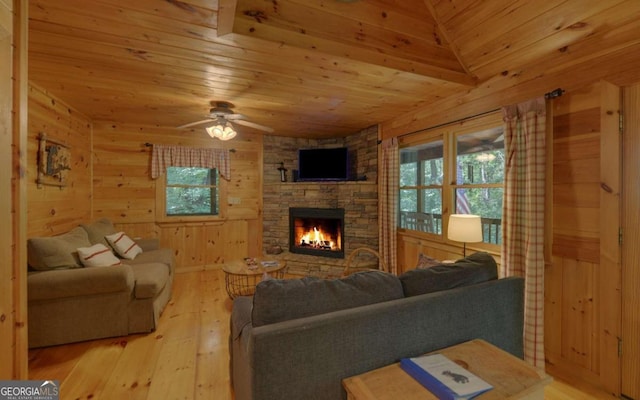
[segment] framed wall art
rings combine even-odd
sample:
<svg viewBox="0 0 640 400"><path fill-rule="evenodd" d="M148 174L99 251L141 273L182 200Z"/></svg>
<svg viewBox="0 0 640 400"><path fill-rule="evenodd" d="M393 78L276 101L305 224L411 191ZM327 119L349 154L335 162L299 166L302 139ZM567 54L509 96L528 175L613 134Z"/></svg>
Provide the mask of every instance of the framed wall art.
<svg viewBox="0 0 640 400"><path fill-rule="evenodd" d="M70 169L70 149L66 144L54 140L48 139L45 133L40 133L39 137L38 160L38 168L37 181L38 187L45 185L63 187L67 185L67 174Z"/></svg>

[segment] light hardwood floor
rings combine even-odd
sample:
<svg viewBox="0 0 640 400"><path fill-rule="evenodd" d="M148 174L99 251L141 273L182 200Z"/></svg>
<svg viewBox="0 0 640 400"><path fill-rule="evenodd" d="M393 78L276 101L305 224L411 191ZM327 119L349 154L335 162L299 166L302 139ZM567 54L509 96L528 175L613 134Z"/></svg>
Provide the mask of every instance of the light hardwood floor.
<svg viewBox="0 0 640 400"><path fill-rule="evenodd" d="M60 380L61 384L61 400L86 399L135 399L146 400L179 399L228 400L233 398L230 387L228 368L228 340L231 303L224 290L224 276L221 270L201 271L176 274L173 298L162 315L157 331L146 335L135 335L32 350L29 354L30 379ZM552 400L577 399L612 399L612 397L577 383L570 384L557 379L546 388L545 399Z"/></svg>

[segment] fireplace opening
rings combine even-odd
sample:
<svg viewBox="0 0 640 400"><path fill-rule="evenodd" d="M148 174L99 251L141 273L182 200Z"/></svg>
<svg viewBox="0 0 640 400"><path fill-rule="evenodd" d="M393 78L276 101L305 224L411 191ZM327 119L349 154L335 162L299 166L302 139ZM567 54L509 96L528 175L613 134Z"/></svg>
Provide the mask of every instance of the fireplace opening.
<svg viewBox="0 0 640 400"><path fill-rule="evenodd" d="M289 228L290 234L290 252L295 253L336 258L344 258L344 209L340 208L289 208L289 214L290 224Z"/></svg>

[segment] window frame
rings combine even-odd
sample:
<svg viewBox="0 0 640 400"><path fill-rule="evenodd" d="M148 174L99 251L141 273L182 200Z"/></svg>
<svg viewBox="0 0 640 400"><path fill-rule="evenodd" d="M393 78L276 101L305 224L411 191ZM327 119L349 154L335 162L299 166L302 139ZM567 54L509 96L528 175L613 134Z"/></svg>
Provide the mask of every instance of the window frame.
<svg viewBox="0 0 640 400"><path fill-rule="evenodd" d="M156 218L157 222L170 223L208 222L225 220L227 213L227 200L225 202L227 190L227 183L225 179L220 176L219 170L215 167L214 171L217 176L217 184L216 188L218 193L218 215L201 214L197 215L167 215L166 208L166 199L167 188L171 186L181 186L179 185L167 185L167 173L165 170L156 182ZM203 168L201 167L180 167L183 168Z"/></svg>
<svg viewBox="0 0 640 400"><path fill-rule="evenodd" d="M441 140L443 145L443 179L441 188L442 192L442 233L440 234L419 231L400 227L400 218L397 227L398 232L407 235L434 242L450 245L460 246L459 242L450 240L446 237L449 215L456 213L455 190L461 188L467 189L493 187L499 187L504 188L504 183L478 184L458 184L456 175L457 159L457 152L456 145L458 136L493 128L504 125L500 112L495 112L461 122L415 133L410 135L398 137L399 150ZM502 245L483 242L467 244L467 247L492 252L499 252ZM434 185L421 186L406 186L417 190L434 188ZM404 187L398 185L398 195ZM398 216L401 210L398 206Z"/></svg>

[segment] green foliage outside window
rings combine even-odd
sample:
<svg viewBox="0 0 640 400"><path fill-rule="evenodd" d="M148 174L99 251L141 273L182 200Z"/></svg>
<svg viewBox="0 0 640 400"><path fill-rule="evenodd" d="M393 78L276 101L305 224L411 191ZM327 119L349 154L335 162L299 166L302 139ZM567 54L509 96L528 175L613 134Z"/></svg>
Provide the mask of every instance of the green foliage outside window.
<svg viewBox="0 0 640 400"><path fill-rule="evenodd" d="M166 215L171 216L210 215L219 215L218 175L216 169L184 167L168 167L166 177Z"/></svg>
<svg viewBox="0 0 640 400"><path fill-rule="evenodd" d="M482 219L484 243L501 244L501 228L504 170L505 160L502 127L497 127L462 135L447 132L442 139L400 149L399 182L399 227L443 236L443 218L452 213L462 213L480 215ZM447 206L443 205L443 191L450 191L452 204ZM445 154L444 140L455 140L455 146L449 146L449 151ZM445 180L445 163L456 169L448 172ZM444 209L448 209L447 215L443 215Z"/></svg>

